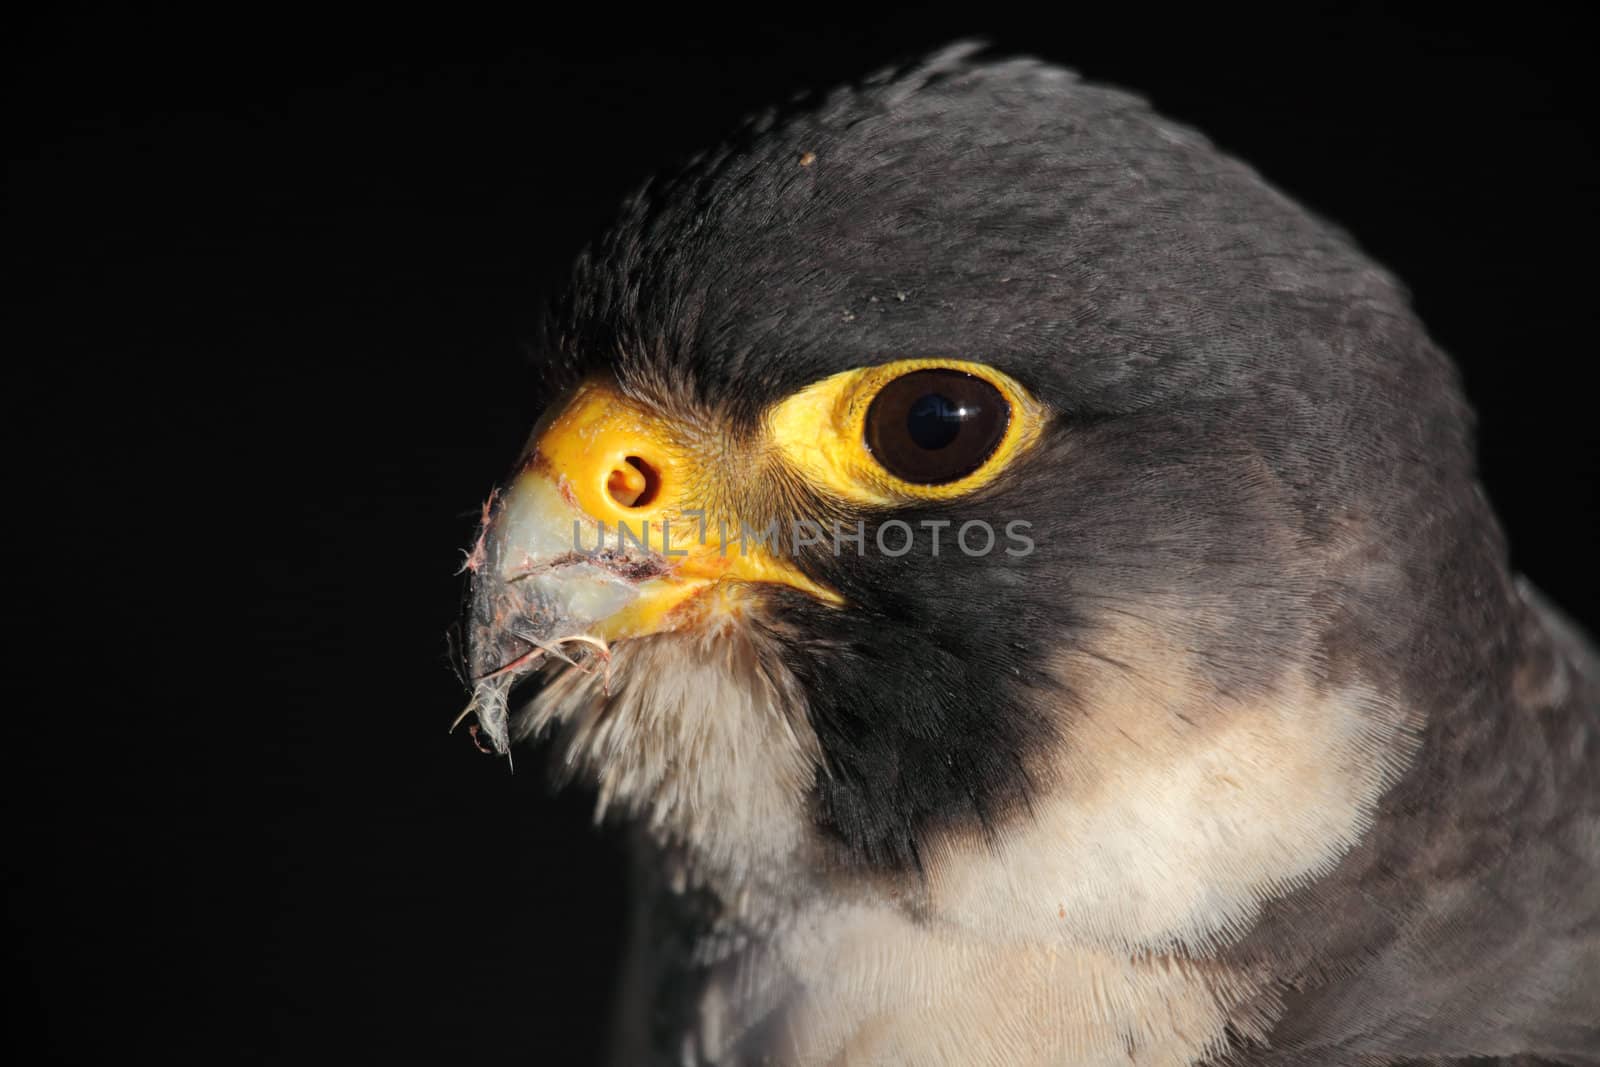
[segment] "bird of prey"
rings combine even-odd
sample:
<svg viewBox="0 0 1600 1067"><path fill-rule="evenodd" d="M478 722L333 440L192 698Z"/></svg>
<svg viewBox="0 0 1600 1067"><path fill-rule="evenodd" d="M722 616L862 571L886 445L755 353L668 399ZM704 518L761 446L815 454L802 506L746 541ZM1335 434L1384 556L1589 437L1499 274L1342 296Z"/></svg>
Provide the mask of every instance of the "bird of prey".
<svg viewBox="0 0 1600 1067"><path fill-rule="evenodd" d="M632 197L550 306L539 371L554 397L507 481L491 498L472 551L465 627L477 730L500 751L534 736L637 837L637 899L615 1037L621 1064L1186 1065L1600 1063L1600 664L1584 636L1508 566L1505 540L1475 475L1472 417L1449 359L1430 339L1394 278L1244 165L1131 96L1036 60L986 57L963 44L749 124L726 144Z"/></svg>

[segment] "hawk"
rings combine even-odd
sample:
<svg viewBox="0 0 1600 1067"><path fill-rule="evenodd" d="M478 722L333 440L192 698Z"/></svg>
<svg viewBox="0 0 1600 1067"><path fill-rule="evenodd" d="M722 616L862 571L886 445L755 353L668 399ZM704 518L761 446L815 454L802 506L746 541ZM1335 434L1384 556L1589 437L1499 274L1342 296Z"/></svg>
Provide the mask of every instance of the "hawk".
<svg viewBox="0 0 1600 1067"><path fill-rule="evenodd" d="M470 710L496 749L549 737L561 772L593 788L600 811L636 827L638 885L615 1050L620 1063L1235 1065L1600 1062L1600 668L1587 640L1508 566L1504 537L1475 475L1472 417L1449 359L1430 339L1395 279L1249 169L1133 97L1032 59L987 59L960 45L790 112L770 115L629 201L552 306L539 372L555 397L485 517L468 559Z"/></svg>

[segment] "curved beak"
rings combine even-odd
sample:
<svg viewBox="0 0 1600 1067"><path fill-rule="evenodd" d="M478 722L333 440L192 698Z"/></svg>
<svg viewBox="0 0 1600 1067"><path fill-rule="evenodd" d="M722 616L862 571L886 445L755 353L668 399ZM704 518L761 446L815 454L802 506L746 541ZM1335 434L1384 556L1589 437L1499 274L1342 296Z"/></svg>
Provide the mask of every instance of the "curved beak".
<svg viewBox="0 0 1600 1067"><path fill-rule="evenodd" d="M547 657L604 652L610 642L699 625L715 614L738 612L741 589L756 583L781 584L837 604L837 594L809 578L782 556L782 539L760 536L698 496L702 487L716 484L717 472L707 470L682 431L641 408L608 382L590 381L581 386L536 434L517 475L485 505L483 522L466 565L472 574L466 631L468 667L474 684L473 710L498 750L507 751L506 700L512 684L543 666Z"/></svg>

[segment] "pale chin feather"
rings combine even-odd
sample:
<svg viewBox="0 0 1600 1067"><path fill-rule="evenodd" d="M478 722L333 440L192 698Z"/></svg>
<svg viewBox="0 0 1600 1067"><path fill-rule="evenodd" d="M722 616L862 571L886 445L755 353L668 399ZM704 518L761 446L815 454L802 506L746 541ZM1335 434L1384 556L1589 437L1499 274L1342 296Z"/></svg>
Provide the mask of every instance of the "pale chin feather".
<svg viewBox="0 0 1600 1067"><path fill-rule="evenodd" d="M547 667L545 685L510 721L513 742L551 734L555 742L557 774L565 781L588 782L597 790L596 821L612 812L639 822L661 843L683 846L694 863L735 882L765 881L763 869L792 864L811 832L805 806L821 758L800 689L779 658L772 639L739 620L723 619L704 627L628 639L612 646L608 664L591 657L579 667L559 663Z"/></svg>

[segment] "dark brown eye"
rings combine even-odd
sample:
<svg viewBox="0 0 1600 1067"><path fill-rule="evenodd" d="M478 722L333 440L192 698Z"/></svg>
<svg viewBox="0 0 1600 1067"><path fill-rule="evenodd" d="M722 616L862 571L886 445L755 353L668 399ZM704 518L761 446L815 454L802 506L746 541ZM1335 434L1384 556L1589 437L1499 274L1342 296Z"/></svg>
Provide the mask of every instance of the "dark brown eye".
<svg viewBox="0 0 1600 1067"><path fill-rule="evenodd" d="M1002 441L1011 416L1010 405L999 390L981 378L963 371L933 369L910 372L888 383L873 400L866 415L865 438L868 449L888 472L906 481L924 485L936 485L955 481L979 469Z"/></svg>

